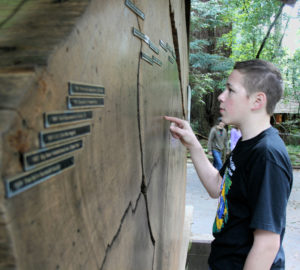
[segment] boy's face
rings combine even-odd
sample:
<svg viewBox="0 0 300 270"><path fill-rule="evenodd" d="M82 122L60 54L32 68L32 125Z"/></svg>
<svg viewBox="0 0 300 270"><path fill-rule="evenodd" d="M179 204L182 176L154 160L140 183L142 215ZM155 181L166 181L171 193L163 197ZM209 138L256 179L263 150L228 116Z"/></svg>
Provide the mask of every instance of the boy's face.
<svg viewBox="0 0 300 270"><path fill-rule="evenodd" d="M244 123L251 110L250 107L250 100L246 90L243 85L243 77L244 75L237 70L233 70L229 77L227 82L225 91L220 94L218 98L220 102L220 112L222 116L222 121L226 124L231 124L240 127L242 123Z"/></svg>

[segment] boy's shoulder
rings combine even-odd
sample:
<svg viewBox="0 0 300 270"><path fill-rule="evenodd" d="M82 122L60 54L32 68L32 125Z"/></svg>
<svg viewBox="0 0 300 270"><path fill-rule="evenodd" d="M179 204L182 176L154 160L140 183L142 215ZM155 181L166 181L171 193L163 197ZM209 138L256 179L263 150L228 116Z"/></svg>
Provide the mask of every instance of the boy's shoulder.
<svg viewBox="0 0 300 270"><path fill-rule="evenodd" d="M257 160L263 164L266 162L270 162L277 165L285 170L291 171L292 168L289 156L284 142L279 135L278 131L275 128L271 127L263 133L261 139L253 147L253 153Z"/></svg>
<svg viewBox="0 0 300 270"><path fill-rule="evenodd" d="M281 166L290 167L290 162L288 154L285 145L283 141L280 137L278 132L275 128L271 127L261 133L255 137L247 141L242 142L237 149L240 157L243 156L248 160L248 166L256 164L264 165L266 161L270 162L275 163Z"/></svg>
<svg viewBox="0 0 300 270"><path fill-rule="evenodd" d="M278 130L272 127L269 128L258 135L257 143L254 145L254 149L259 149L263 150L267 153L275 151L276 152L282 152L285 154L287 153L286 149L285 144L279 134Z"/></svg>

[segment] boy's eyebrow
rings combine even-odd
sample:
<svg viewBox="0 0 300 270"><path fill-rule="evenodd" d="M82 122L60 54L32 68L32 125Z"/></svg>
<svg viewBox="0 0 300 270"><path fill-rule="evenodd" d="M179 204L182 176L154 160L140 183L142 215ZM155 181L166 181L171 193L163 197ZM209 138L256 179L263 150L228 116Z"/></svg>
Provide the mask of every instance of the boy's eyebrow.
<svg viewBox="0 0 300 270"><path fill-rule="evenodd" d="M232 89L234 91L236 91L236 87L232 84L229 82L227 82L226 85L226 87Z"/></svg>

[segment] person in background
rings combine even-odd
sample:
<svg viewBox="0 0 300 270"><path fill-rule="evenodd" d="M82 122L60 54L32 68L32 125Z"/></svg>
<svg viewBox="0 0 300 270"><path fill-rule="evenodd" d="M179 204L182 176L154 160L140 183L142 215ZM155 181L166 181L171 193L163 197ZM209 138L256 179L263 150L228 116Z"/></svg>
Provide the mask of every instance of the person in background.
<svg viewBox="0 0 300 270"><path fill-rule="evenodd" d="M224 129L225 124L223 123L221 118L218 118L218 124L211 128L208 140L208 144L207 149L208 147L208 153L213 156L213 166L218 170L220 170L223 164L223 156L226 155L227 149L227 132L225 128Z"/></svg>
<svg viewBox="0 0 300 270"><path fill-rule="evenodd" d="M232 152L235 147L237 143L241 136L241 134L240 130L234 127L232 127L230 133L230 148Z"/></svg>

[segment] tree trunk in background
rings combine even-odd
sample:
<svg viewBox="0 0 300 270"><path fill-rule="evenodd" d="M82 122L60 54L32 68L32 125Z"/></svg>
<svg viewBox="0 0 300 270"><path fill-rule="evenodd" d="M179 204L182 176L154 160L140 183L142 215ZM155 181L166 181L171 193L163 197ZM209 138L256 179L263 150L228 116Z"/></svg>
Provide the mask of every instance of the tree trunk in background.
<svg viewBox="0 0 300 270"><path fill-rule="evenodd" d="M219 95L223 89L215 89L214 92L208 94L204 96L203 100L205 104L198 106L193 106L194 103L192 98L191 119L199 123L197 129L201 135L208 136L210 129L215 123L218 117L220 117L219 110L219 103L217 99ZM204 39L210 41L210 45L204 47L203 52L210 54L215 54L222 55L226 57L230 57L231 51L228 47L217 48L217 39L222 36L222 35L231 31L232 26L230 25L226 27L219 27L212 29L202 29L202 31L197 33L190 33L199 39ZM208 71L204 69L203 73L207 73ZM208 0L202 0L202 2L208 2Z"/></svg>

